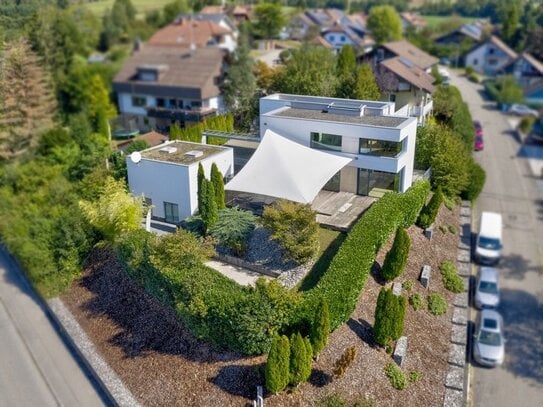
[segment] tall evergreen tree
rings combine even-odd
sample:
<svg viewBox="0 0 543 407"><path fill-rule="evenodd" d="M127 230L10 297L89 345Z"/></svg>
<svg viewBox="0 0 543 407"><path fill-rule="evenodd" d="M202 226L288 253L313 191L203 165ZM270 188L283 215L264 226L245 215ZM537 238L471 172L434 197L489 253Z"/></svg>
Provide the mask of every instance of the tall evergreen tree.
<svg viewBox="0 0 543 407"><path fill-rule="evenodd" d="M313 347L312 347L310 339L306 337L302 339L305 347L305 361L302 372L302 382L305 382L310 378L312 370L313 356L312 358L313 352Z"/></svg>
<svg viewBox="0 0 543 407"><path fill-rule="evenodd" d="M387 253L384 260L381 272L382 277L388 282L401 275L407 263L410 247L410 239L406 230L401 227L397 229L392 248Z"/></svg>
<svg viewBox="0 0 543 407"><path fill-rule="evenodd" d="M355 81L354 98L358 99L367 100L374 100L378 101L381 97L380 91L376 81L375 77L369 64L363 64L357 68L355 77Z"/></svg>
<svg viewBox="0 0 543 407"><path fill-rule="evenodd" d="M204 226L204 230L207 232L216 222L218 218L218 212L217 205L215 199L215 194L213 184L212 182L204 178L201 183L201 195L202 205L199 209L200 215L202 219Z"/></svg>
<svg viewBox="0 0 543 407"><path fill-rule="evenodd" d="M321 299L316 310L312 324L311 329L311 336L312 352L314 357L318 357L319 353L327 346L330 329L330 320L328 304L325 300Z"/></svg>
<svg viewBox="0 0 543 407"><path fill-rule="evenodd" d="M289 379L290 347L288 337L276 335L274 338L270 349L265 367L265 381L267 390L275 394L280 392L288 385Z"/></svg>
<svg viewBox="0 0 543 407"><path fill-rule="evenodd" d="M392 341L399 339L403 332L404 322L406 311L406 302L405 297L394 295L390 289L382 288L379 294L375 310L375 320L373 328L373 333L375 341L382 346L386 346Z"/></svg>
<svg viewBox="0 0 543 407"><path fill-rule="evenodd" d="M40 134L53 126L52 118L57 110L51 80L37 55L31 49L28 43L23 38L6 44L0 52L0 60L2 64L0 71L0 159L9 159L19 156L35 146L39 139Z"/></svg>
<svg viewBox="0 0 543 407"><path fill-rule="evenodd" d="M238 128L248 131L252 126L253 121L257 114L255 94L256 92L256 79L253 70L254 62L249 53L250 49L248 39L248 32L242 27L238 41L238 46L234 54L233 59L223 86L223 93L226 106L234 113L236 122Z"/></svg>
<svg viewBox="0 0 543 407"><path fill-rule="evenodd" d="M339 52L336 64L336 68L337 76L340 78L346 75L352 75L356 68L356 58L354 50L351 45L344 45Z"/></svg>
<svg viewBox="0 0 543 407"><path fill-rule="evenodd" d="M198 165L197 180L197 187L198 195L197 193L198 203L198 208L201 214L201 208L203 207L204 197L205 192L203 190L203 181L205 178L205 173L201 161Z"/></svg>
<svg viewBox="0 0 543 407"><path fill-rule="evenodd" d="M210 177L214 187L215 197L217 207L219 210L225 208L225 194L223 176L214 162L211 168L211 175Z"/></svg>

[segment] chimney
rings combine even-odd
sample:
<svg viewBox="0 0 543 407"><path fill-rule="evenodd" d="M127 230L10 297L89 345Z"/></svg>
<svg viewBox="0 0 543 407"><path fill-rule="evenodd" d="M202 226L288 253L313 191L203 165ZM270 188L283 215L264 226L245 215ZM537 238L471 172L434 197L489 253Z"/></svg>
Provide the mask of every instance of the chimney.
<svg viewBox="0 0 543 407"><path fill-rule="evenodd" d="M133 53L135 53L141 51L143 47L143 43L139 37L137 37L134 39L133 46Z"/></svg>

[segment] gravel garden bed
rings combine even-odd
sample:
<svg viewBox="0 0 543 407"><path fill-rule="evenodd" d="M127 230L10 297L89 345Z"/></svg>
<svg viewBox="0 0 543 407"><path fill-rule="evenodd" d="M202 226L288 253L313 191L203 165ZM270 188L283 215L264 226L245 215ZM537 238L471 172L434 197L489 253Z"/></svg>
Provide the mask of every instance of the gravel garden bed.
<svg viewBox="0 0 543 407"><path fill-rule="evenodd" d="M244 357L232 352L222 352L197 339L178 321L173 312L163 307L129 279L110 250L95 251L82 276L62 298L102 355L143 405L156 406L163 405L246 406L255 397L256 385L263 383L262 367L266 357ZM412 371L421 372L421 378L401 391L393 389L383 370L392 359L384 350L374 346L371 330L376 299L382 284L378 276L378 270L391 241L380 252L351 319L331 335L329 344L315 363L310 381L302 385L294 392L267 397L265 402L267 406L298 406L313 405L324 396L336 392L351 402L363 398L376 401L378 406L440 406L443 402L450 330L452 294L445 291L437 268L444 259L455 260L460 236L444 228L436 228L432 242L425 239L420 228L413 226L408 231L412 241L408 264L404 273L397 281L413 281L411 293L419 292L426 298L429 292L441 292L450 304L446 315L433 316L425 308L417 311L408 306L404 332L409 341L407 357L403 369L406 374ZM341 379L332 379L333 364L349 346L356 346L357 354L354 362ZM459 208L451 212L442 206L436 224L445 226L452 225L458 230ZM432 278L429 291L423 288L417 280L423 264L432 266ZM262 249L263 254L269 255L272 251Z"/></svg>

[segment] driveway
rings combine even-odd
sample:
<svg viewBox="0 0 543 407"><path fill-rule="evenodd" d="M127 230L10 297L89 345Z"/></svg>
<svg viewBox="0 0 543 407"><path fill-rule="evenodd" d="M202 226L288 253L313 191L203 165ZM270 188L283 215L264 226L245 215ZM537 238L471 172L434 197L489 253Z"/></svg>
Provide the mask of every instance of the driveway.
<svg viewBox="0 0 543 407"><path fill-rule="evenodd" d="M494 369L472 366L471 391L474 406L530 406L543 405L543 179L535 178L531 169L543 156L543 150L531 150L528 155L513 130L517 121L496 110L494 104L484 99L483 87L451 72L451 83L459 88L472 113L473 118L481 121L485 138L485 151L475 153L477 161L485 168L487 176L485 187L474 208L474 231L478 231L479 214L482 210L501 212L504 223L504 241L503 258L499 268L502 291L502 303L499 310L504 318L506 345L506 358L502 367Z"/></svg>
<svg viewBox="0 0 543 407"><path fill-rule="evenodd" d="M100 406L106 404L103 397L96 391L92 382L87 376L50 322L33 292L21 276L17 267L0 247L0 406Z"/></svg>

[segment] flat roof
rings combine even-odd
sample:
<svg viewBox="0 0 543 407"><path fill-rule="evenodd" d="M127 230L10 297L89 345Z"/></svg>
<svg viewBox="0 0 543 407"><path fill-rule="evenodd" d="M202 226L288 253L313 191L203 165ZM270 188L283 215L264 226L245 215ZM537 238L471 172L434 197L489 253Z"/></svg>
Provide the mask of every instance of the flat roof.
<svg viewBox="0 0 543 407"><path fill-rule="evenodd" d="M164 143L156 147L141 151L142 158L145 159L161 161L186 166L196 163L209 157L229 149L229 147L223 147L175 140L168 143ZM192 151L198 151L202 152L202 155L198 156L186 154ZM169 147L177 149L173 152L169 152L163 150Z"/></svg>
<svg viewBox="0 0 543 407"><path fill-rule="evenodd" d="M277 112L271 112L270 115L294 118L328 121L334 122L358 124L384 127L395 128L411 118L405 117L383 116L353 116L330 113L324 113L319 110L292 108L287 108Z"/></svg>

